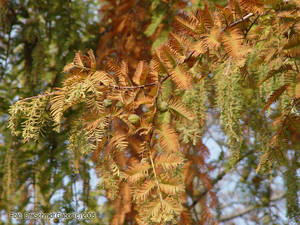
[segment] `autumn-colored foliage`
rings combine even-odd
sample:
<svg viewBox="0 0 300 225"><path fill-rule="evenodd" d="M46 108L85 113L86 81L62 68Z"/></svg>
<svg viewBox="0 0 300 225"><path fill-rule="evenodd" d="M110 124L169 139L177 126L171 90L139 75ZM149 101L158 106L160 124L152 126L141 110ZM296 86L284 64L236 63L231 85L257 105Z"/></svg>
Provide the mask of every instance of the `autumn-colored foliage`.
<svg viewBox="0 0 300 225"><path fill-rule="evenodd" d="M197 218L198 224L218 224L213 212L218 199L213 191L214 182L208 174L213 169L207 161L209 152L203 141L209 114L209 107L217 109L222 128L227 137L226 144L231 153L229 167L232 167L249 154L245 145L254 145L254 149L260 156L257 173L267 172L277 165L288 165L288 172L295 175L296 160L290 160L287 151L292 150L296 158L299 150L300 104L300 73L298 68L300 52L300 4L298 0L282 1L271 0L265 1L230 0L226 6L206 4L193 12L180 12L176 17L167 42L154 49L151 54L151 46L145 42L155 39L155 37L144 38L141 25L148 6L146 1L123 1L119 4L111 0L102 10L106 18L111 18L111 10L115 10L110 29L103 27L105 34L99 43L96 58L92 50L84 54L80 52L76 53L73 61L64 67L66 78L60 88L32 97L19 100L11 107L9 126L16 136L21 130L24 141L38 141L45 128L51 126L57 132L67 131L68 135L68 149L74 154L76 169L80 168L82 155L91 154L98 174L102 180L107 196L114 208L111 225L132 224L193 224L192 210L195 205L200 204L202 211L201 218ZM288 209L291 217L300 218L297 209L297 183L288 179L288 191L294 195L288 195ZM201 195L195 189L195 182L200 182L204 190ZM150 22L145 21L145 28ZM110 42L114 38L119 40Z"/></svg>

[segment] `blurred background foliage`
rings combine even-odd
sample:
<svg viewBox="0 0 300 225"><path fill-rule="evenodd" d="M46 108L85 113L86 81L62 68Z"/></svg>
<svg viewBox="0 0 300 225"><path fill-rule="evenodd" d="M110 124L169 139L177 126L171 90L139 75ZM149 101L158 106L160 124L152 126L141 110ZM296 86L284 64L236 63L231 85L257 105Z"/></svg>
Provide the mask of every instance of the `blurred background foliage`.
<svg viewBox="0 0 300 225"><path fill-rule="evenodd" d="M23 143L20 139L13 137L7 127L8 109L16 100L40 94L59 86L64 78L63 67L74 58L74 53L79 50L85 52L92 48L97 54L97 65L101 69L108 58L119 60L126 57L131 69L135 68L139 60L149 60L154 49L166 41L175 15L184 10L190 11L198 7L204 8L204 1L198 0L185 1L181 0L76 0L0 0L0 171L0 217L3 224L36 224L35 221L13 220L8 216L10 212L38 211L47 212L59 211L68 212L92 211L97 213L97 218L91 221L83 219L79 224L108 224L113 213L113 206L105 201L105 193L100 187L96 187L98 181L93 172L94 166L89 155L81 157L79 163L67 149L66 133L55 134L51 129L43 131L44 137L37 143ZM241 147L244 154L234 170L229 170L227 163L229 156L225 136L219 125L219 114L208 107L212 114L207 125L205 139L212 155L209 165L213 169L210 175L219 202L214 213L220 223L231 224L267 224L288 224L287 211L292 210L291 214L297 214L297 194L299 189L297 182L297 168L299 167L298 156L294 156L294 163L286 164L276 170L270 171L269 176L255 173L258 162L258 157L254 150L260 143L249 144L243 143ZM196 180L193 193L189 193L191 201L201 198L204 192L201 180ZM201 208L192 210L194 222L201 217ZM249 118L254 127L260 124L254 114L250 112ZM245 213L237 216L231 215L241 206L245 206ZM244 89L242 95L251 101L253 94ZM215 3L223 6L228 1L206 1L211 5ZM279 196L276 200L271 198L271 190ZM73 220L64 222L68 224L76 224L80 222ZM286 205L285 198L291 198L290 205ZM52 224L52 222L42 220L41 224ZM290 197L284 193L289 189Z"/></svg>
<svg viewBox="0 0 300 225"><path fill-rule="evenodd" d="M75 52L79 49L83 51L96 48L99 37L98 29L99 25L99 18L97 10L99 6L97 1L59 1L45 0L39 1L18 0L14 1L0 1L0 7L0 108L0 155L0 177L1 182L0 191L1 224L11 224L12 222L9 216L9 212L39 211L48 212L56 211L69 212L74 212L87 210L102 213L97 202L102 193L99 189L91 190L91 178L90 174L91 164L87 158L82 160L79 174L74 173L73 155L68 152L65 141L68 137L63 133L57 134L50 130L44 130L45 137L38 143L32 142L25 144L16 137L12 137L7 127L8 109L10 105L18 99L36 95L45 91L51 91L54 87L59 86L64 76L62 72L64 65L73 59ZM97 219L93 224L105 224L105 218ZM21 220L18 224L36 224L36 222ZM69 224L77 224L77 221L69 221ZM42 224L51 224L45 221Z"/></svg>

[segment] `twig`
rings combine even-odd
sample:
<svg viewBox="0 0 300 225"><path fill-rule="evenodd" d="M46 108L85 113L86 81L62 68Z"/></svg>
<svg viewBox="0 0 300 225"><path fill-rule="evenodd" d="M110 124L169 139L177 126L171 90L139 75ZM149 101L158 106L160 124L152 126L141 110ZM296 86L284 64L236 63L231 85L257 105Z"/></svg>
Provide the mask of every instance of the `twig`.
<svg viewBox="0 0 300 225"><path fill-rule="evenodd" d="M109 85L109 87L116 89L135 89L144 88L152 86L156 86L154 85L158 84L158 82L151 82L153 83L149 83L144 85L128 86L121 86L113 85Z"/></svg>
<svg viewBox="0 0 300 225"><path fill-rule="evenodd" d="M196 200L195 199L190 207L191 208L195 207L196 204L211 190L205 189ZM214 179L212 183L214 185L224 177L224 176L228 173L224 171L218 175L217 178Z"/></svg>
<svg viewBox="0 0 300 225"><path fill-rule="evenodd" d="M289 108L288 111L286 115L284 115L284 118L281 126L280 127L279 132L278 130L278 135L281 135L286 124L286 122L289 116L292 111L293 107L298 104L298 101L300 101L300 99L293 99L291 102L290 106L290 110Z"/></svg>
<svg viewBox="0 0 300 225"><path fill-rule="evenodd" d="M225 222L231 220L235 218L240 217L258 208L262 207L262 205L258 204L254 205L251 205L247 207L242 210L236 212L230 215L226 215L220 218L221 219L217 222ZM285 196L285 193L282 193L278 196L274 197L269 200L271 201L277 201L281 199Z"/></svg>
<svg viewBox="0 0 300 225"><path fill-rule="evenodd" d="M123 86L109 85L109 87L117 89L134 89L143 88L147 87L154 86L160 83L160 85L165 81L171 76L169 73L168 75L162 78L161 81L157 82L154 82L143 85L131 86ZM50 96L54 95L58 93L57 91L54 92L42 94L35 96L30 97L19 100L16 102L21 102L34 99L36 98L40 98L46 96Z"/></svg>
<svg viewBox="0 0 300 225"><path fill-rule="evenodd" d="M144 88L157 85L160 83L162 83L168 79L171 75L169 73L168 75L162 78L161 81L157 82L154 82L142 85L130 86L121 86L113 85L109 85L109 87L117 89L135 89Z"/></svg>
<svg viewBox="0 0 300 225"><path fill-rule="evenodd" d="M200 224L200 221L199 223L200 219L199 220L198 215L197 211L195 207L193 207L193 210L195 217L197 223L195 224Z"/></svg>
<svg viewBox="0 0 300 225"><path fill-rule="evenodd" d="M297 73L299 73L299 69L296 61L295 59L294 62L296 69Z"/></svg>
<svg viewBox="0 0 300 225"><path fill-rule="evenodd" d="M226 70L224 76L227 77L230 69L232 57L230 56L228 60L228 62Z"/></svg>
<svg viewBox="0 0 300 225"><path fill-rule="evenodd" d="M162 83L170 77L170 75L168 75L159 81L155 83L157 83L157 88L155 97L154 104L156 107L153 109L155 110L154 113L152 120L152 125L153 125L150 132L149 150L149 156L151 164L152 169L153 171L155 182L157 187L160 200L162 211L163 209L163 202L162 193L160 188L159 183L156 172L155 166L152 158L151 151L151 150L153 146L151 143L152 143L152 139L154 135L154 130L153 128L155 124L155 119L157 112L157 107L158 99Z"/></svg>
<svg viewBox="0 0 300 225"><path fill-rule="evenodd" d="M210 190L209 189L205 189L200 195L197 199L194 200L190 207L191 208L195 206ZM222 180L225 175L229 172L231 171L224 170L224 171L219 174L218 175L212 182L213 186L221 180ZM254 152L252 151L250 151L244 154L244 155L240 157L236 163L238 163L243 159L252 153Z"/></svg>
<svg viewBox="0 0 300 225"><path fill-rule="evenodd" d="M60 93L57 91L54 92L46 93L35 96L29 97L22 99L21 99L17 101L16 102L16 103L21 102L27 101L32 99L39 98L47 96L51 96Z"/></svg>
<svg viewBox="0 0 300 225"><path fill-rule="evenodd" d="M8 62L9 55L10 49L11 35L13 24L11 24L8 32L8 37L7 46L5 58L4 72L2 75L1 73L0 80L1 81L3 80L5 72L7 72Z"/></svg>
<svg viewBox="0 0 300 225"><path fill-rule="evenodd" d="M153 172L155 180L158 190L158 192L160 200L162 211L163 209L163 200L162 195L159 184L155 168L153 160L151 154L151 149L149 149L149 156Z"/></svg>
<svg viewBox="0 0 300 225"><path fill-rule="evenodd" d="M250 30L256 22L260 16L261 15L257 15L257 16L253 21L250 26L246 29L244 36L245 39L247 35Z"/></svg>
<svg viewBox="0 0 300 225"><path fill-rule="evenodd" d="M230 26L226 27L225 27L221 30L224 31L229 27L232 27L242 22L243 22L253 16L254 16L254 13L250 13L240 19L228 25Z"/></svg>

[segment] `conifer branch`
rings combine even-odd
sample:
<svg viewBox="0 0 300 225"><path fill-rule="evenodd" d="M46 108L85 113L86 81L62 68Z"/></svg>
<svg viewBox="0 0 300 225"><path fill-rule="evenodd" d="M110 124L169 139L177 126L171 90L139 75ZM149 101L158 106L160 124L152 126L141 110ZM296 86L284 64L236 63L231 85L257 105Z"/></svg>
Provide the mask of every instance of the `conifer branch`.
<svg viewBox="0 0 300 225"><path fill-rule="evenodd" d="M109 85L109 87L117 89L136 89L149 87L157 85L160 83L161 84L168 79L171 75L169 73L168 75L162 78L161 81L155 82L150 83L142 85L130 86L121 86L113 85Z"/></svg>
<svg viewBox="0 0 300 225"><path fill-rule="evenodd" d="M56 91L54 92L46 93L37 95L35 96L29 97L22 99L21 99L15 102L18 103L30 100L37 98L42 98L42 97L55 95L59 93L60 92Z"/></svg>
<svg viewBox="0 0 300 225"><path fill-rule="evenodd" d="M282 133L284 128L286 124L286 122L288 118L292 111L293 107L297 105L298 103L299 101L300 103L300 99L294 99L291 101L290 108L289 107L288 111L283 120L283 122L281 126L279 132L278 130L278 134L281 134Z"/></svg>
<svg viewBox="0 0 300 225"><path fill-rule="evenodd" d="M109 87L114 88L119 90L122 89L136 89L149 87L157 85L160 82L154 82L146 84L142 85L128 86L109 85ZM96 72L96 70L83 66L77 65L72 65L76 68L86 70L93 72ZM163 78L162 77L161 83L168 79L171 75L168 74L168 75ZM192 54L189 54L185 60L186 61ZM102 85L104 84L100 82L100 85Z"/></svg>
<svg viewBox="0 0 300 225"><path fill-rule="evenodd" d="M152 86L154 86L160 83L161 84L168 79L171 75L169 73L168 75L162 78L161 81L157 82L153 82L148 84L143 85L131 86L123 86L109 85L109 87L117 89L133 89L144 88ZM29 97L22 99L21 99L16 102L22 102L30 100L37 98L41 98L42 97L55 95L59 93L60 92L55 91L55 92L46 93L37 95L35 96Z"/></svg>

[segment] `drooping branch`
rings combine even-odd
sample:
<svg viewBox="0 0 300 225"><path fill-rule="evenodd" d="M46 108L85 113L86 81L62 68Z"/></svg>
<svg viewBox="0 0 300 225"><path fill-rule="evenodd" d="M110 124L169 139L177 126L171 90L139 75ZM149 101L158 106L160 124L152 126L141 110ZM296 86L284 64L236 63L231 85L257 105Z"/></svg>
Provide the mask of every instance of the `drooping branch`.
<svg viewBox="0 0 300 225"><path fill-rule="evenodd" d="M160 82L161 82L161 84L168 79L171 75L169 74L163 78L162 79L161 81L155 82L150 83L142 85L129 86L125 86L109 85L109 87L117 89L124 89L126 90L144 88L151 87L156 85ZM222 31L225 31L228 27L232 27L242 22L243 22L253 16L254 16L254 13L250 13L248 14L242 18L232 23L228 26L223 28ZM49 96L57 94L57 92L52 92L50 93L41 94L39 95L30 97L19 100L18 102L21 102L45 96ZM73 68L81 69L93 72L94 72L97 70L83 66L72 64ZM194 51L191 51L183 61L182 63L184 63L193 55Z"/></svg>
<svg viewBox="0 0 300 225"><path fill-rule="evenodd" d="M162 83L161 84L168 79L171 75L169 73L168 75L164 77L158 82L154 82L143 85L131 86L123 86L109 85L109 87L117 89L136 89L149 87L157 85L158 83ZM37 95L35 96L29 97L22 99L21 99L16 102L22 102L30 100L37 98L41 98L42 97L55 95L59 93L58 91L54 91L49 93L49 92L42 94Z"/></svg>

